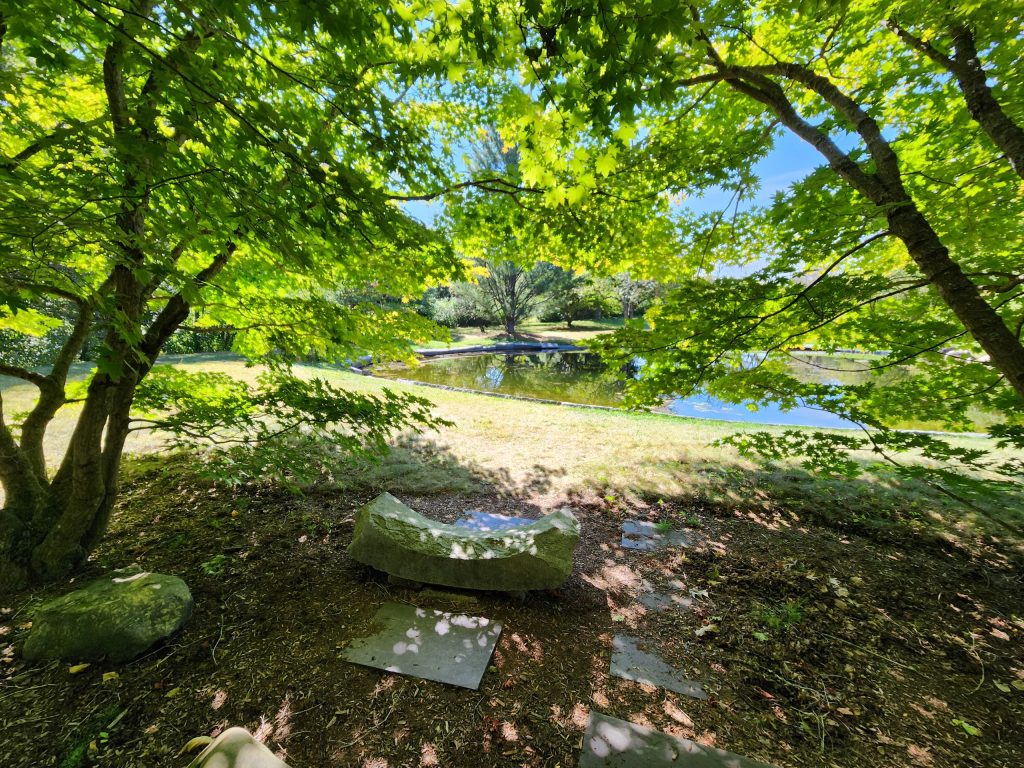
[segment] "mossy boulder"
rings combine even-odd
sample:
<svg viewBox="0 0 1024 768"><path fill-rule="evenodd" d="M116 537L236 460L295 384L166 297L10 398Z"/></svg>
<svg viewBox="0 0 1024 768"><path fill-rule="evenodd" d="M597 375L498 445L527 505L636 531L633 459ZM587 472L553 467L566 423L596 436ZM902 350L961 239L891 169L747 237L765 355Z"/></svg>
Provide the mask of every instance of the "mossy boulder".
<svg viewBox="0 0 1024 768"><path fill-rule="evenodd" d="M393 576L419 582L460 588L515 592L555 588L564 583L572 571L574 551L579 539L579 522L569 510L559 510L529 524L501 530L484 531L461 528L431 520L419 514L388 493L383 493L358 511L349 552L356 560Z"/></svg>
<svg viewBox="0 0 1024 768"><path fill-rule="evenodd" d="M23 656L29 660L109 661L115 663L128 661L180 629L191 616L193 600L188 588L179 577L142 571L117 571L43 605L34 614L30 631L23 648Z"/></svg>

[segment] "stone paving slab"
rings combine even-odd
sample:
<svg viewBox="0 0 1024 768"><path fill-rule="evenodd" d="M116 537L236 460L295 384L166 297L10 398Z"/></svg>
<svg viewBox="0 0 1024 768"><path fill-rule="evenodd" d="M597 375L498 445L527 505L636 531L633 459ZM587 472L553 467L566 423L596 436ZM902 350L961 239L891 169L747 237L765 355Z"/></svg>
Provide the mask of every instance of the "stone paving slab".
<svg viewBox="0 0 1024 768"><path fill-rule="evenodd" d="M676 546L686 547L692 545L692 541L685 532L676 530L660 530L655 523L637 520L629 520L622 523L622 534L620 546L626 549L633 549L641 551L654 551L662 548Z"/></svg>
<svg viewBox="0 0 1024 768"><path fill-rule="evenodd" d="M613 639L613 651L610 664L610 674L623 679L652 685L679 693L697 699L706 699L707 695L699 682L686 679L681 673L659 657L641 649L639 639L624 635L616 635Z"/></svg>
<svg viewBox="0 0 1024 768"><path fill-rule="evenodd" d="M676 611L688 611L692 606L692 598L678 594L672 595L668 595L656 592L648 592L641 595L638 600L643 606L653 611L661 612Z"/></svg>
<svg viewBox="0 0 1024 768"><path fill-rule="evenodd" d="M769 765L746 758L727 751L701 745L689 740L672 737L664 733L591 711L578 768L773 768Z"/></svg>
<svg viewBox="0 0 1024 768"><path fill-rule="evenodd" d="M399 603L386 603L378 611L372 623L380 629L369 637L353 640L342 653L342 657L350 662L386 671L472 689L478 688L503 626L486 618L448 613Z"/></svg>
<svg viewBox="0 0 1024 768"><path fill-rule="evenodd" d="M531 519L473 510L467 510L461 518L453 523L453 527L482 531L495 531L508 529L535 523L536 519Z"/></svg>
<svg viewBox="0 0 1024 768"><path fill-rule="evenodd" d="M235 727L226 730L204 749L187 768L289 768L289 766L278 758L265 746L259 742L243 728Z"/></svg>

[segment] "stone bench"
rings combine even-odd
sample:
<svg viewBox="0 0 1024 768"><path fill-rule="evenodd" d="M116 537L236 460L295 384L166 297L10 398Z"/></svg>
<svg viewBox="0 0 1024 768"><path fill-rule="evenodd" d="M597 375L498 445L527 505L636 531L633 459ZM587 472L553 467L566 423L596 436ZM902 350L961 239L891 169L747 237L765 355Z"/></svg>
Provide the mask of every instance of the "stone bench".
<svg viewBox="0 0 1024 768"><path fill-rule="evenodd" d="M278 758L265 746L259 742L247 731L238 727L233 727L226 730L204 749L204 750L187 768L290 768L287 764Z"/></svg>
<svg viewBox="0 0 1024 768"><path fill-rule="evenodd" d="M579 538L579 522L569 510L559 510L529 524L500 530L472 530L438 522L422 516L388 493L383 493L360 509L356 516L353 539L348 551L356 560L400 579L459 588L515 592L555 588L564 583L571 573L573 553Z"/></svg>

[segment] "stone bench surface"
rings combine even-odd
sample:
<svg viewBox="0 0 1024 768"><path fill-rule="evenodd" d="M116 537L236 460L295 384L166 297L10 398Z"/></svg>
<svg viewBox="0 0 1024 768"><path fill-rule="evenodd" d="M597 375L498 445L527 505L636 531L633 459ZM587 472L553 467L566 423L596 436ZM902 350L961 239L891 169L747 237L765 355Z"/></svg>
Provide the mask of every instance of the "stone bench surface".
<svg viewBox="0 0 1024 768"><path fill-rule="evenodd" d="M238 727L233 727L226 730L204 749L201 753L187 768L290 768L287 764L278 758L265 746L259 742L247 731Z"/></svg>
<svg viewBox="0 0 1024 768"><path fill-rule="evenodd" d="M571 573L573 553L579 538L579 522L569 510L558 510L530 524L501 530L474 530L434 521L416 512L388 493L383 493L358 511L349 553L360 562L399 578L444 586L497 591L520 591L555 588L564 583Z"/></svg>

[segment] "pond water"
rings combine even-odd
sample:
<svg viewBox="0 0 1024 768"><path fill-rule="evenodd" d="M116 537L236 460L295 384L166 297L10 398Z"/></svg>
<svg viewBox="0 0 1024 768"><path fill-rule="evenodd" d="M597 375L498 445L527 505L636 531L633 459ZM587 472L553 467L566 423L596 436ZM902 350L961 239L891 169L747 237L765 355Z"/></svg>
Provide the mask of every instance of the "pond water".
<svg viewBox="0 0 1024 768"><path fill-rule="evenodd" d="M466 354L427 359L416 367L397 366L374 368L373 375L388 378L401 378L439 385L563 402L607 406L621 405L627 375L636 375L636 371L625 373L609 370L595 354L583 352L531 352ZM829 413L805 405L784 410L774 403L752 409L745 403L728 403L701 392L685 397L669 398L657 411L688 417L738 422L822 428L856 428L855 424ZM810 353L795 354L789 365L793 374L801 380L835 384L857 384L869 379L869 360ZM943 424L907 421L893 426L903 429L942 430ZM972 416L980 429L992 419L978 412ZM890 378L908 374L905 370L894 369L887 374Z"/></svg>
<svg viewBox="0 0 1024 768"><path fill-rule="evenodd" d="M401 366L374 368L374 375L389 378L402 378L433 384L571 403L611 406L621 405L626 374L609 370L595 354L580 352L532 352L528 353L488 353L432 358L413 368ZM794 425L828 428L857 426L832 414L804 406L783 411L776 405L766 405L753 412L744 404L727 403L704 394L671 398L657 410L687 417L756 423ZM808 380L854 383L864 377L865 362L852 359L809 355L794 364L800 375Z"/></svg>

